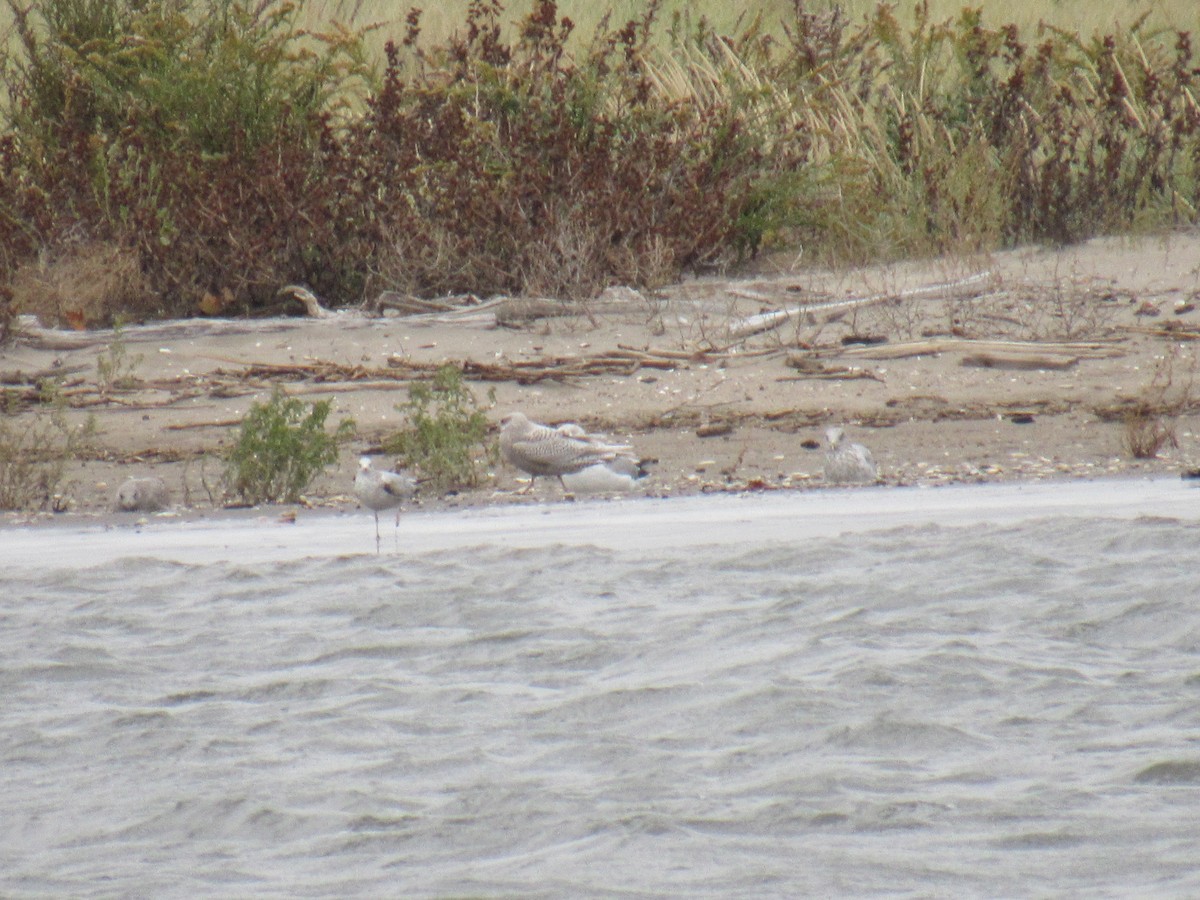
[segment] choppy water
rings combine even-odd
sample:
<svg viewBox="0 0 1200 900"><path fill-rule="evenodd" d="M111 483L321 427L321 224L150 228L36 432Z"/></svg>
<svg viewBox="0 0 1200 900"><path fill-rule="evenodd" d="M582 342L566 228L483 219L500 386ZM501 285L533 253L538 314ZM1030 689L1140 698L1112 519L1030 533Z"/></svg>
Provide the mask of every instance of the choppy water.
<svg viewBox="0 0 1200 900"><path fill-rule="evenodd" d="M6 559L0 622L0 893L5 896L308 897L472 895L671 897L864 896L1200 896L1200 523L1176 518L1053 516L1015 524L921 525L799 540L619 550L579 543L510 548L483 543L464 552L418 551L239 562L237 553L197 564L142 557L34 568Z"/></svg>

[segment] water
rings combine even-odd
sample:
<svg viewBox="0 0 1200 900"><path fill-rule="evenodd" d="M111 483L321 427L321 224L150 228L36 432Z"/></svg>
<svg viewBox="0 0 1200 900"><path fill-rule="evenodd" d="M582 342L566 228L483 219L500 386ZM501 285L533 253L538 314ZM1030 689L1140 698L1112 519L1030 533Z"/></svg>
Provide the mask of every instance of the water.
<svg viewBox="0 0 1200 900"><path fill-rule="evenodd" d="M0 531L0 812L0 895L90 897L606 896L619 897L932 896L1200 896L1200 603L1200 494L1175 484L1120 488L1170 515L1113 514L1111 489L1094 488L1090 507L1067 489L913 495L872 489L796 497L720 498L410 516L401 523L402 549L376 557L370 515L331 517L292 527L262 522ZM859 505L908 507L905 525L842 527ZM933 508L947 501L1013 513L947 517ZM471 540L448 552L440 542L458 520ZM774 538L762 541L745 522L762 522Z"/></svg>

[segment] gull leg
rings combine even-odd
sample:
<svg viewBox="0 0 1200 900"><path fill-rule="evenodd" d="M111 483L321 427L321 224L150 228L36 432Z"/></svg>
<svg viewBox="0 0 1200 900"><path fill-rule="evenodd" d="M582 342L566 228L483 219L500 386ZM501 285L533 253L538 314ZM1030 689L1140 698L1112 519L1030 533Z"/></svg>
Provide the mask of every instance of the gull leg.
<svg viewBox="0 0 1200 900"><path fill-rule="evenodd" d="M529 484L524 488L521 489L516 492L518 494L526 494L531 492L535 484L536 479L536 475L531 475Z"/></svg>
<svg viewBox="0 0 1200 900"><path fill-rule="evenodd" d="M557 475L558 479L563 492L564 499L573 501L575 499L575 495L567 488L563 479L562 475Z"/></svg>
<svg viewBox="0 0 1200 900"><path fill-rule="evenodd" d="M373 511L375 520L376 542L377 552L378 555L380 552L380 537L378 517L378 510Z"/></svg>
<svg viewBox="0 0 1200 900"><path fill-rule="evenodd" d="M397 552L399 548L398 531L401 511L399 506L397 506L396 511L394 535L394 546Z"/></svg>

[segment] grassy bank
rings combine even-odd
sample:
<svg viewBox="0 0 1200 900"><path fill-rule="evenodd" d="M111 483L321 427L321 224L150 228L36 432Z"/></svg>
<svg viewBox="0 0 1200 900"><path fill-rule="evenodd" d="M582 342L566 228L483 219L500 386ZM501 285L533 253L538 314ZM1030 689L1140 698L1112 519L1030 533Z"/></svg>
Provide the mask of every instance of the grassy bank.
<svg viewBox="0 0 1200 900"><path fill-rule="evenodd" d="M762 17L706 18L693 6L643 5L633 19L621 3L609 19L576 19L569 5L474 2L456 30L425 15L386 20L392 4L204 2L40 0L28 8L9 0L17 28L2 70L7 102L0 145L0 299L7 316L33 310L54 322L85 325L125 318L275 311L281 286L305 281L332 304L352 304L388 288L418 294L522 292L579 299L617 282L651 287L688 270L730 264L772 244L803 245L806 260L842 262L1170 227L1195 223L1200 202L1200 73L1182 8L1159 3L1146 17L1118 5L1122 26L1101 34L919 6L910 16L885 5L849 12L826 4L768 5ZM1033 3L1004 8L1026 16Z"/></svg>

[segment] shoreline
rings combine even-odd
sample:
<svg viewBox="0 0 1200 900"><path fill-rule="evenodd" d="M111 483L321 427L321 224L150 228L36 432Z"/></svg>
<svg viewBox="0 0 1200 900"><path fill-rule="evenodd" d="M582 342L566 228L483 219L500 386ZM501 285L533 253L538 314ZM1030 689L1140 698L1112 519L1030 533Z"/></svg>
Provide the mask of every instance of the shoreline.
<svg viewBox="0 0 1200 900"><path fill-rule="evenodd" d="M36 332L0 349L0 372L18 383L21 373L63 372L70 425L97 424L96 451L67 467L62 513L5 513L2 522L60 514L84 519L108 513L117 487L128 477L162 476L174 505L219 512L220 460L250 404L264 400L275 386L304 401L334 400L329 426L351 416L359 434L305 493L313 506L351 509L354 462L404 423L398 410L412 381L442 362L464 363L485 374L467 382L479 400L495 391L490 420L517 409L548 425L572 421L632 443L639 455L656 461L639 496L690 496L714 491L807 490L821 485L823 428L835 424L872 450L886 485L1028 482L1050 479L1181 474L1200 464L1200 232L1137 239L1106 238L1062 249L1023 248L976 259L924 260L845 271L795 271L769 256L736 277L691 279L651 293L614 289L585 307L506 325L478 314L372 317L351 309L322 319L165 321L111 332ZM429 509L516 505L517 473L502 464L488 475L484 487L443 498L422 498ZM1152 459L1132 459L1126 448L1128 416L1143 408L1173 433ZM118 364L130 387L100 389L101 363ZM557 484L538 484L533 503L562 498ZM5 422L25 429L38 413L28 407ZM766 316L775 326L743 333Z"/></svg>
<svg viewBox="0 0 1200 900"><path fill-rule="evenodd" d="M599 551L635 555L670 547L759 546L842 537L916 527L1016 527L1024 523L1055 518L1170 518L1193 524L1200 521L1200 484L1163 477L1024 483L959 484L936 487L857 488L740 494L715 494L676 498L635 497L613 503L604 500L411 511L401 517L398 532L381 522L382 560L474 549L514 550L564 546L591 546ZM307 558L376 557L372 519L366 511L319 509L290 516L264 515L260 509L207 514L150 516L137 523L132 517L58 518L27 527L1 526L0 566L54 569L88 567L122 559L147 559L186 564L279 562Z"/></svg>

